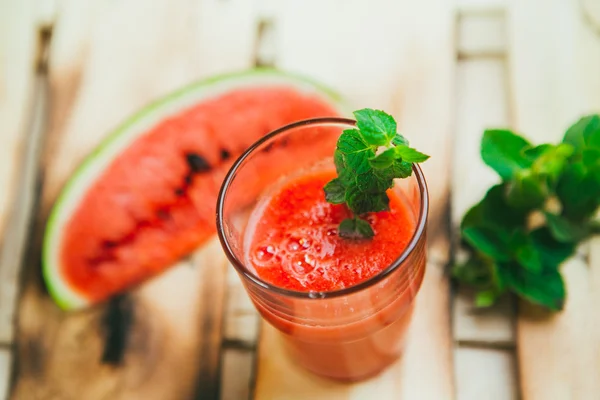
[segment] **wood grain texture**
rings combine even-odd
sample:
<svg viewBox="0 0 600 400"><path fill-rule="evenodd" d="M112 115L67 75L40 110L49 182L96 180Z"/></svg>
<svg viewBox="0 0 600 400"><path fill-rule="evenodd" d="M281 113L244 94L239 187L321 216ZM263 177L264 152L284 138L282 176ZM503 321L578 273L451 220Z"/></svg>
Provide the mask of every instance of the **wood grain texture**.
<svg viewBox="0 0 600 400"><path fill-rule="evenodd" d="M231 342L232 346L238 347L251 348L255 347L258 335L260 323L260 317L249 297L236 271L233 266L229 266L227 274L227 298L225 312L225 321L223 337L226 342Z"/></svg>
<svg viewBox="0 0 600 400"><path fill-rule="evenodd" d="M567 126L585 113L600 112L600 37L585 20L578 1L531 1L511 1L509 11L509 44L511 51L511 88L514 103L515 127L537 142L559 140ZM596 265L587 265L581 258L574 258L562 267L568 294L565 310L555 316L545 316L523 303L520 308L517 331L520 378L523 399L595 399L600 391L600 383L596 373L600 368L600 331L598 327L598 314L595 309L600 291L600 285ZM599 245L595 242L592 246L593 250Z"/></svg>
<svg viewBox="0 0 600 400"><path fill-rule="evenodd" d="M451 398L453 393L449 314L448 284L440 266L447 262L449 245L446 222L449 186L450 147L452 130L452 104L454 61L454 11L451 2L442 0L385 2L345 1L342 8L339 1L321 2L313 0L304 2L280 1L276 11L272 11L277 41L277 66L302 72L331 85L348 98L355 108L368 107L385 109L396 116L401 131L411 138L411 144L433 156L423 165L431 194L431 207L429 231L430 263L420 295L411 329L411 342L402 361L381 376L363 384L342 386L320 380L296 369L282 354L275 332L264 324L259 347L256 399L301 398L365 398L367 394L377 393L379 398L430 399ZM310 30L305 29L306 21L310 21ZM370 29L356 29L367 25Z"/></svg>
<svg viewBox="0 0 600 400"><path fill-rule="evenodd" d="M0 5L0 137L2 141L0 148L0 344L8 344L12 342L14 333L14 313L19 284L19 270L18 266L26 221L21 212L26 210L25 204L21 208L17 198L23 179L23 168L25 160L27 137L33 102L32 96L34 89L37 36L36 14L33 1L27 0L16 2L1 0Z"/></svg>
<svg viewBox="0 0 600 400"><path fill-rule="evenodd" d="M457 400L518 400L518 386L514 372L516 368L513 351L493 349L464 347L456 349L454 355L456 376Z"/></svg>
<svg viewBox="0 0 600 400"><path fill-rule="evenodd" d="M40 211L26 261L27 279L20 305L17 378L14 399L80 398L84 393L86 399L159 399L218 398L221 335L227 264L218 242L213 239L188 259L129 294L109 303L76 313L63 313L49 300L40 278L39 245L48 211L66 179L86 155L124 118L150 101L182 85L214 73L251 67L255 28L251 1L189 0L149 2L142 1L116 2L98 0L88 2L66 1L61 5L50 58L51 111L44 162L44 184Z"/></svg>
<svg viewBox="0 0 600 400"><path fill-rule="evenodd" d="M485 129L505 127L509 126L506 61L502 59L468 59L459 62L457 72L457 108L456 131L454 144L452 208L452 226L457 238L462 216L481 199L489 187L500 180L495 172L484 164L480 156L480 148L481 138ZM484 310L476 310L473 305L473 295L468 289L460 288L454 299L453 318L453 334L456 341L463 342L505 346L514 346L514 303L507 296L497 306Z"/></svg>
<svg viewBox="0 0 600 400"><path fill-rule="evenodd" d="M504 9L508 0L457 0L457 6L460 11L473 12L495 12Z"/></svg>
<svg viewBox="0 0 600 400"><path fill-rule="evenodd" d="M506 45L505 16L503 10L485 13L471 13L467 10L459 14L458 27L458 42L457 47L459 58L478 57L501 57L505 55Z"/></svg>
<svg viewBox="0 0 600 400"><path fill-rule="evenodd" d="M12 364L12 355L9 350L4 348L0 348L0 400L4 400L8 399L9 391L9 383Z"/></svg>
<svg viewBox="0 0 600 400"><path fill-rule="evenodd" d="M35 59L37 47L37 30L33 1L12 2L3 0L0 3L0 120L2 136L2 143L0 161L0 241L4 235L6 223L12 206L13 197L18 181L18 175L17 170L22 152L24 136L27 128L27 115L30 110L31 98L35 68Z"/></svg>
<svg viewBox="0 0 600 400"><path fill-rule="evenodd" d="M596 306L600 300L600 272L596 266L590 267L580 259L576 258L569 261L562 266L562 271L568 290L568 298L565 308L561 313L551 316L526 304L521 304L517 331L522 393L524 399L594 399L600 392L600 383L596 372L600 370L600 325Z"/></svg>
<svg viewBox="0 0 600 400"><path fill-rule="evenodd" d="M226 348L223 352L221 383L221 389L220 400L246 400L251 398L255 361L255 351L246 349Z"/></svg>

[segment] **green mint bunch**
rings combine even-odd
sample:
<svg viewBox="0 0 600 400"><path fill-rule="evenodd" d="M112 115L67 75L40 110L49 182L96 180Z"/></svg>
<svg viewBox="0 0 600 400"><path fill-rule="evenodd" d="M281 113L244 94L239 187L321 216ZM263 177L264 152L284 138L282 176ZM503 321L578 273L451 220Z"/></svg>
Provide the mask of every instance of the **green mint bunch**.
<svg viewBox="0 0 600 400"><path fill-rule="evenodd" d="M509 291L530 302L554 310L561 310L565 302L565 286L558 267L573 254L578 244L600 231L599 221L594 218L600 204L600 115L590 115L581 119L568 129L561 144L533 145L522 137L508 130L488 130L484 132L481 147L481 156L484 162L498 173L502 182L490 188L484 198L464 215L460 228L461 235L469 256L466 262L453 267L453 276L459 281L477 289L475 304L482 307L492 305L500 295Z"/></svg>
<svg viewBox="0 0 600 400"><path fill-rule="evenodd" d="M369 223L360 217L370 212L389 211L389 199L385 191L393 187L394 179L410 177L412 170L412 164L428 160L428 156L410 147L407 139L397 132L397 124L392 116L382 111L370 109L363 109L354 112L357 129L345 130L339 137L334 155L334 162L338 176L325 185L324 189L327 202L334 204L345 204L355 214L353 218L342 221L339 227L339 236L356 239L373 237L374 233Z"/></svg>

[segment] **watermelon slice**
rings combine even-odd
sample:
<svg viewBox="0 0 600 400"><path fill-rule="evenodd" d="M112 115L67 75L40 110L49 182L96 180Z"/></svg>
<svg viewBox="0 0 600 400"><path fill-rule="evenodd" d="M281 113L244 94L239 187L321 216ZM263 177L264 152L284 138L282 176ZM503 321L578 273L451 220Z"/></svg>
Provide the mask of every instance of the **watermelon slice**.
<svg viewBox="0 0 600 400"><path fill-rule="evenodd" d="M118 128L88 157L63 189L49 217L43 245L43 275L51 295L62 309L75 309L102 301L161 272L199 246L215 233L215 210L218 191L226 173L236 157L261 136L288 123L312 117L346 115L347 111L341 99L328 89L304 78L273 70L261 69L218 77L192 85L174 93L140 111Z"/></svg>

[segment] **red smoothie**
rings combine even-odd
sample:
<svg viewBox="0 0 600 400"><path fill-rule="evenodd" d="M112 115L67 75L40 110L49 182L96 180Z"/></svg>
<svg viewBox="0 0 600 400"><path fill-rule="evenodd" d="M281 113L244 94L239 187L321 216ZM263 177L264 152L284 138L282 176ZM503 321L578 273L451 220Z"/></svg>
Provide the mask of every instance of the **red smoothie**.
<svg viewBox="0 0 600 400"><path fill-rule="evenodd" d="M336 175L334 171L306 173L272 189L259 203L250 217L245 237L244 248L246 262L262 280L280 288L300 292L313 292L317 298L312 300L299 300L286 307L298 310L296 318L277 312L277 308L253 299L264 318L283 332L292 356L307 368L321 375L344 380L358 380L376 374L399 357L401 352L412 309L413 300L422 280L425 262L424 240L420 241L407 260L384 279L355 293L339 296L329 300L320 300L321 293L331 293L358 285L381 273L399 258L411 240L416 230L417 218L407 199L399 191L389 190L390 211L369 214L368 219L375 233L373 239L349 240L338 236L337 227L342 220L351 216L345 205L332 205L325 201L323 186Z"/></svg>

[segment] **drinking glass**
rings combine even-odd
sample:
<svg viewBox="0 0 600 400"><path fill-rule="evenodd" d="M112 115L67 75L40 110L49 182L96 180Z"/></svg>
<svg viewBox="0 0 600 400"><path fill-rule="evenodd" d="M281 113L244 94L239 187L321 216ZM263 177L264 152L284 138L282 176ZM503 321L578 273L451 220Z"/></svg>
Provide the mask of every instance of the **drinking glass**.
<svg viewBox="0 0 600 400"><path fill-rule="evenodd" d="M251 300L264 319L278 330L283 337L287 351L294 361L318 375L338 380L355 381L364 379L379 373L401 356L414 306L414 301L423 279L426 261L426 226L428 210L428 195L426 183L421 169L415 164L410 178L395 180L393 189L406 206L415 223L415 229L406 249L399 249L397 259L377 274L358 284L340 290L320 292L315 291L303 292L278 287L261 279L247 259L246 252L249 239L246 230L250 216L260 200L291 178L315 170L323 171L335 169L332 158L338 138L344 129L355 129L355 121L341 118L318 118L290 124L267 135L253 145L234 163L221 188L217 206L217 227L219 238L228 258L237 271Z"/></svg>

